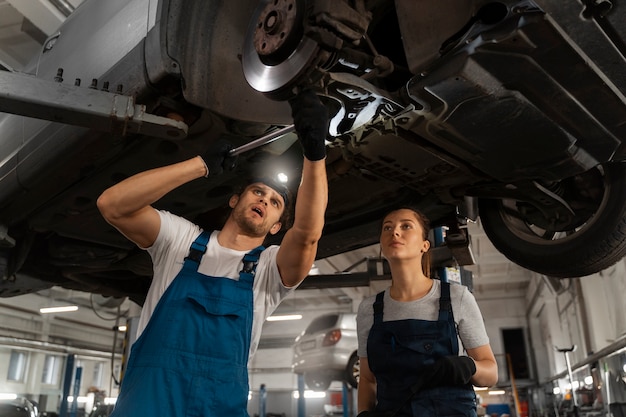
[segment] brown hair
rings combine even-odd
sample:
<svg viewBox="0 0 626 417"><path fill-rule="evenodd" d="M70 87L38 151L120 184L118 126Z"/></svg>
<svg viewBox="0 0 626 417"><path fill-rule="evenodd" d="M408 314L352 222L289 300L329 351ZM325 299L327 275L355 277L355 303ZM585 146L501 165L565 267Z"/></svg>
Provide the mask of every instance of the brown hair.
<svg viewBox="0 0 626 417"><path fill-rule="evenodd" d="M422 237L425 241L429 239L430 227L430 220L419 210L413 207L409 206L401 206L389 211L383 216L383 221L390 214L397 211L402 210L408 210L413 212L416 218L422 229ZM431 274L431 260L430 251L426 251L422 257L422 271L425 276L430 278Z"/></svg>

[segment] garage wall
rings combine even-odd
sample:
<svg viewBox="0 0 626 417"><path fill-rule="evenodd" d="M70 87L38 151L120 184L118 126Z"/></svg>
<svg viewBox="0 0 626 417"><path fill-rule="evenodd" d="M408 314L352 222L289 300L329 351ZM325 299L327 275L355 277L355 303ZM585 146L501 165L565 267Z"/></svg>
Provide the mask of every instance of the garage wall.
<svg viewBox="0 0 626 417"><path fill-rule="evenodd" d="M503 329L524 328L527 338L529 361L532 365L532 373L540 381L548 381L566 370L564 353L557 352L554 347L564 349L576 345L576 350L570 354L570 360L573 366L583 362L593 353L619 346L626 336L626 303L623 298L626 293L626 261L622 260L614 266L600 273L578 279L551 280L544 276L532 272L528 287L521 293L515 290L490 294L475 292L476 299L482 311L490 341L501 368L506 365L503 359L505 353L501 333ZM500 369L500 382L508 380L508 375ZM476 277L475 282L480 286L480 277Z"/></svg>
<svg viewBox="0 0 626 417"><path fill-rule="evenodd" d="M50 307L53 298L44 295L31 294L22 296L0 299L0 393L15 394L26 397L39 403L41 411L57 411L63 391L63 383L68 355L74 355L75 367L81 367L82 373L79 395L85 397L91 392L91 402L96 394L103 396L117 396L118 388L112 375L119 376L121 364L121 354L124 334L113 330L115 323L114 309L93 309L82 300L77 299L83 295L75 294L76 298L71 301L82 301L77 312L50 314L39 314L39 307ZM12 354L14 359L19 356L20 368L18 378L12 378L9 370L12 363ZM80 405L89 407L89 403ZM111 353L115 349L115 356Z"/></svg>
<svg viewBox="0 0 626 417"><path fill-rule="evenodd" d="M598 274L591 279L581 279L582 294L587 310L591 343L590 350L599 351L607 342L616 340L621 335L626 335L626 303L625 299L626 291L626 261L622 261L613 267Z"/></svg>
<svg viewBox="0 0 626 417"><path fill-rule="evenodd" d="M478 303L483 315L488 336L499 367L499 381L509 381L504 345L502 337L502 329L515 329L520 328L525 330L528 328L525 313L525 299L521 297L511 297L503 299L480 299Z"/></svg>
<svg viewBox="0 0 626 417"><path fill-rule="evenodd" d="M0 393L13 393L30 399L40 404L40 411L58 411L62 396L64 377L67 362L68 354L60 351L60 347L49 345L39 347L22 345L10 346L3 344L0 349ZM91 404L81 403L81 407L88 406L90 411L95 393L104 397L117 396L118 388L111 376L111 365L115 374L119 375L121 359L117 354L112 365L110 355L105 352L98 352L82 350L75 350L75 367L82 369L81 382L79 392L80 397L87 397L90 392ZM23 375L17 380L9 380L12 353L23 355L25 366ZM54 367L49 367L49 362L53 357Z"/></svg>
<svg viewBox="0 0 626 417"><path fill-rule="evenodd" d="M526 297L528 315L527 324L539 381L547 381L566 371L565 353L555 351L555 347L561 349L570 348L576 344L576 350L568 354L573 368L585 363L592 354L602 351L618 350L623 347L626 336L626 305L623 298L626 293L626 261L622 260L614 266L600 273L577 279L562 280L552 282L545 277L538 275L534 275Z"/></svg>
<svg viewBox="0 0 626 417"><path fill-rule="evenodd" d="M274 390L294 390L297 385L297 377L291 370L293 352L291 346L282 348L259 349L249 365L250 371L249 383L252 390L258 390L263 383L267 388Z"/></svg>

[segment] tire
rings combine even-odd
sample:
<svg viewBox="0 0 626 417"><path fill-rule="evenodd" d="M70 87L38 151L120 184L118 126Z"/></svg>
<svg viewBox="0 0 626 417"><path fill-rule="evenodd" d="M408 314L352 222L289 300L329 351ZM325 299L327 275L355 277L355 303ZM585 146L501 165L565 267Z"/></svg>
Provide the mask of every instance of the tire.
<svg viewBox="0 0 626 417"><path fill-rule="evenodd" d="M345 380L352 388L357 388L360 376L360 364L359 357L355 351L351 356L346 367L345 374Z"/></svg>
<svg viewBox="0 0 626 417"><path fill-rule="evenodd" d="M304 381L307 387L308 387L312 390L317 391L326 391L329 387L332 382L330 376L318 374L304 373Z"/></svg>
<svg viewBox="0 0 626 417"><path fill-rule="evenodd" d="M538 273L559 278L570 278L586 276L599 272L613 265L626 255L626 183L626 163L610 163L559 183L562 188L567 190L563 195L563 199L576 209L572 222L559 230L547 230L536 226L537 222L530 222L525 215L523 210L518 210L521 205L514 200L482 199L478 200L479 214L484 231L495 247L510 260L523 267ZM586 207L580 211L571 201L586 203ZM539 210L534 210L535 217Z"/></svg>

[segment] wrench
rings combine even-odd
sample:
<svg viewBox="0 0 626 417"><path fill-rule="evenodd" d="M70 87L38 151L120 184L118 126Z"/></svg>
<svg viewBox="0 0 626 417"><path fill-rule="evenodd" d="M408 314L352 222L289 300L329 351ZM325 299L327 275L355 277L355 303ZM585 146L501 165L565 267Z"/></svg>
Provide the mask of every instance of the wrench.
<svg viewBox="0 0 626 417"><path fill-rule="evenodd" d="M230 156L236 156L244 152L257 148L261 146L272 142L287 134L295 131L294 125L292 124L275 131L267 134L246 144L230 150L229 153Z"/></svg>

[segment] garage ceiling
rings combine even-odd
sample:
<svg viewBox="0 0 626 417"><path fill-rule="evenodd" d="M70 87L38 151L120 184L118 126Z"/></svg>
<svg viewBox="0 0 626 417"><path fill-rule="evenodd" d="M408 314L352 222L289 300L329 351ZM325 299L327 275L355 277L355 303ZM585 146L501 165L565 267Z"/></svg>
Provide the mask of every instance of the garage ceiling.
<svg viewBox="0 0 626 417"><path fill-rule="evenodd" d="M0 0L0 61L4 66L17 71L23 70L33 57L37 56L45 39L54 33L69 14L78 7L83 0Z"/></svg>

